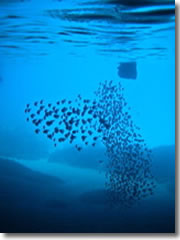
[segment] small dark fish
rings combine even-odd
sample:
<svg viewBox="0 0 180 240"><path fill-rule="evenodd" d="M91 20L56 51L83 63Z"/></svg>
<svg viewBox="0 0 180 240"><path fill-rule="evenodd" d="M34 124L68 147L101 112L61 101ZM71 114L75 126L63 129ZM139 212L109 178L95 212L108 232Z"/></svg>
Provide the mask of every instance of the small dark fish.
<svg viewBox="0 0 180 240"><path fill-rule="evenodd" d="M52 137L52 134L48 134L47 137L50 139L52 139L53 135Z"/></svg>
<svg viewBox="0 0 180 240"><path fill-rule="evenodd" d="M72 127L68 125L66 127L67 130L71 131L72 129Z"/></svg>
<svg viewBox="0 0 180 240"><path fill-rule="evenodd" d="M75 145L77 146L75 146L78 151L81 151L82 149L82 147Z"/></svg>
<svg viewBox="0 0 180 240"><path fill-rule="evenodd" d="M43 100L42 101L41 99L40 104L43 104Z"/></svg>
<svg viewBox="0 0 180 240"><path fill-rule="evenodd" d="M46 134L50 131L46 129L42 132L45 134ZM45 127L44 125L43 127Z"/></svg>
<svg viewBox="0 0 180 240"><path fill-rule="evenodd" d="M55 119L59 118L59 115L58 114L54 114L54 118L57 118Z"/></svg>
<svg viewBox="0 0 180 240"><path fill-rule="evenodd" d="M73 130L72 133L74 134L79 132L77 130Z"/></svg>
<svg viewBox="0 0 180 240"><path fill-rule="evenodd" d="M35 114L31 114L30 117L33 118L35 117Z"/></svg>
<svg viewBox="0 0 180 240"><path fill-rule="evenodd" d="M82 138L81 139L84 141L84 140L88 137L84 135L80 137Z"/></svg>
<svg viewBox="0 0 180 240"><path fill-rule="evenodd" d="M74 123L74 119L72 118L69 120L69 124L73 125L72 124Z"/></svg>
<svg viewBox="0 0 180 240"><path fill-rule="evenodd" d="M64 135L67 139L69 137L70 133L67 133Z"/></svg>
<svg viewBox="0 0 180 240"><path fill-rule="evenodd" d="M38 104L37 100L35 103L34 101L34 106L37 106Z"/></svg>
<svg viewBox="0 0 180 240"><path fill-rule="evenodd" d="M110 127L110 125L106 123L104 123L104 125L108 130Z"/></svg>
<svg viewBox="0 0 180 240"><path fill-rule="evenodd" d="M46 124L48 126L52 125L54 121L55 120L50 120L52 121L47 121Z"/></svg>
<svg viewBox="0 0 180 240"><path fill-rule="evenodd" d="M27 104L26 107L29 108L30 104Z"/></svg>
<svg viewBox="0 0 180 240"><path fill-rule="evenodd" d="M53 112L54 111L50 111L46 112L46 114L47 116L51 116Z"/></svg>
<svg viewBox="0 0 180 240"><path fill-rule="evenodd" d="M72 142L76 137L75 135L71 135L70 138Z"/></svg>
<svg viewBox="0 0 180 240"><path fill-rule="evenodd" d="M66 101L66 99L63 99L61 102L63 105Z"/></svg>
<svg viewBox="0 0 180 240"><path fill-rule="evenodd" d="M28 121L29 121L29 118L25 119Z"/></svg>
<svg viewBox="0 0 180 240"><path fill-rule="evenodd" d="M92 121L92 119L88 118L87 120L90 124Z"/></svg>
<svg viewBox="0 0 180 240"><path fill-rule="evenodd" d="M60 142L64 142L65 140L65 138L59 138L58 141Z"/></svg>
<svg viewBox="0 0 180 240"><path fill-rule="evenodd" d="M38 129L36 129L35 132L37 134L41 131Z"/></svg>
<svg viewBox="0 0 180 240"><path fill-rule="evenodd" d="M49 102L48 107L51 107L52 104L51 105Z"/></svg>
<svg viewBox="0 0 180 240"><path fill-rule="evenodd" d="M79 120L77 120L75 124L75 125L77 128L79 124Z"/></svg>
<svg viewBox="0 0 180 240"><path fill-rule="evenodd" d="M75 115L76 113L76 109L74 108L72 108L72 111Z"/></svg>
<svg viewBox="0 0 180 240"><path fill-rule="evenodd" d="M83 124L86 124L86 121L83 119L81 120Z"/></svg>
<svg viewBox="0 0 180 240"><path fill-rule="evenodd" d="M61 129L58 131L62 134L65 132L63 131L65 130Z"/></svg>
<svg viewBox="0 0 180 240"><path fill-rule="evenodd" d="M59 131L58 127L55 127L54 130L55 133L58 133Z"/></svg>
<svg viewBox="0 0 180 240"><path fill-rule="evenodd" d="M41 120L36 120L34 124L37 126L41 123Z"/></svg>
<svg viewBox="0 0 180 240"><path fill-rule="evenodd" d="M66 110L67 112L67 108L65 107L60 111L64 113Z"/></svg>
<svg viewBox="0 0 180 240"><path fill-rule="evenodd" d="M93 110L89 110L88 113L88 114L92 114L93 112Z"/></svg>
<svg viewBox="0 0 180 240"><path fill-rule="evenodd" d="M60 103L60 101L57 101L56 104L59 105Z"/></svg>
<svg viewBox="0 0 180 240"><path fill-rule="evenodd" d="M71 104L72 102L73 101L68 101L68 104Z"/></svg>
<svg viewBox="0 0 180 240"><path fill-rule="evenodd" d="M102 132L102 130L100 128L96 131L98 131L98 133Z"/></svg>
<svg viewBox="0 0 180 240"><path fill-rule="evenodd" d="M88 132L89 135L92 135L93 132L90 130Z"/></svg>

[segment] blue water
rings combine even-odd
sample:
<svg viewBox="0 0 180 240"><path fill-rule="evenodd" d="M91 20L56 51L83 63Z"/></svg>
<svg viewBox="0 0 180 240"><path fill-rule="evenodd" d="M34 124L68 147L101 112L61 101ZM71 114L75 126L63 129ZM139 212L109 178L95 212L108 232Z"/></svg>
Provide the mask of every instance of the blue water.
<svg viewBox="0 0 180 240"><path fill-rule="evenodd" d="M0 227L1 232L101 232L114 232L118 233L131 232L175 232L175 28L174 1L154 0L141 1L81 0L58 1L54 0L27 0L23 1L13 0L0 1L0 146L0 210L1 214ZM147 149L151 151L150 158L143 157L142 163L150 162L151 167L147 169L151 177L145 177L145 167L135 166L140 160L138 154L133 162L133 169L142 168L144 179L139 179L136 173L130 167L132 157L130 152L130 160L125 158L120 159L120 153L124 152L128 144L135 147L135 139L119 148L118 142L116 155L111 148L108 153L109 142L116 140L116 127L111 137L104 141L101 135L94 147L84 144L79 133L77 143L83 148L80 152L68 141L63 142L54 147L54 142L46 137L41 126L39 135L35 133L36 127L30 122L26 122L27 115L25 111L28 103L35 110L34 102L42 100L46 104L55 104L63 99L72 100L72 106L79 93L83 99L98 100L96 92L100 83L107 80L116 86L120 83L124 91L124 96L129 108L128 112L133 120L133 124L139 127L138 133L146 144ZM119 64L126 62L136 62L137 78L123 78L118 75ZM145 187L153 181L155 187L152 194L141 197L140 181ZM123 184L119 183L119 176L126 176L128 180L121 180L125 184L126 194L121 192ZM134 188L133 197L140 197L136 201L132 200L129 187L137 182ZM113 116L111 110L107 113L103 110L103 119L109 114ZM121 121L119 115L115 114L117 123ZM146 154L145 147L140 145L141 151ZM103 134L109 130L104 127ZM130 67L128 73L133 73ZM117 193L119 198L114 199ZM125 129L119 135L123 134Z"/></svg>

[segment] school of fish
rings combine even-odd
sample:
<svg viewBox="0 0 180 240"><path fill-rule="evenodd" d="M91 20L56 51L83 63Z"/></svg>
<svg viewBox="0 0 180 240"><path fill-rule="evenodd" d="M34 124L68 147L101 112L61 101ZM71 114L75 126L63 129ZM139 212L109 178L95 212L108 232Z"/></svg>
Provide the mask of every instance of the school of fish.
<svg viewBox="0 0 180 240"><path fill-rule="evenodd" d="M107 155L109 160L106 169L106 180L107 200L116 205L120 203L129 207L138 201L153 194L155 187L155 183L154 178L151 172L151 151L147 146L143 138L140 133L140 128L135 125L130 114L130 109L124 97L123 88L121 83L115 84L111 81L106 81L100 83L95 95L95 100L85 99L79 94L75 100L60 99L55 104L47 103L43 100L36 101L32 104L28 103L25 108L26 120L34 124L36 134L43 133L46 137L54 142L55 148L60 144L68 143L73 144L78 151L82 151L85 146L91 145L95 148L97 141L101 141L105 146Z"/></svg>

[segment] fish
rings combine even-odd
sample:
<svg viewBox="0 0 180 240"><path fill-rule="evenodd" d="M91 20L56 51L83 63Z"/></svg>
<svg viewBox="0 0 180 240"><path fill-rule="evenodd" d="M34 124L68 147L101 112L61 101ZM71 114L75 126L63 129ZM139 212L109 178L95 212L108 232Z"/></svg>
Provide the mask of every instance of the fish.
<svg viewBox="0 0 180 240"><path fill-rule="evenodd" d="M35 129L35 133L37 134L41 131L39 129Z"/></svg>
<svg viewBox="0 0 180 240"><path fill-rule="evenodd" d="M65 138L59 138L58 141L60 142L64 142L65 140Z"/></svg>
<svg viewBox="0 0 180 240"><path fill-rule="evenodd" d="M84 140L88 137L84 135L80 137L82 138L81 139L84 141Z"/></svg>
<svg viewBox="0 0 180 240"><path fill-rule="evenodd" d="M58 127L55 127L54 130L55 133L58 133L59 131Z"/></svg>
<svg viewBox="0 0 180 240"><path fill-rule="evenodd" d="M46 134L50 131L47 129L46 129L42 132L45 134Z"/></svg>
<svg viewBox="0 0 180 240"><path fill-rule="evenodd" d="M79 151L83 150L81 149L83 148L78 146L77 149Z"/></svg>
<svg viewBox="0 0 180 240"><path fill-rule="evenodd" d="M54 118L58 119L59 117L59 115L58 114L54 114Z"/></svg>
<svg viewBox="0 0 180 240"><path fill-rule="evenodd" d="M50 139L52 139L53 135L51 134L49 134L46 136Z"/></svg>
<svg viewBox="0 0 180 240"><path fill-rule="evenodd" d="M62 135L64 133L64 129L59 129L59 131Z"/></svg>
<svg viewBox="0 0 180 240"><path fill-rule="evenodd" d="M51 121L47 121L46 124L48 126L52 125L54 121L55 120L49 120Z"/></svg>
<svg viewBox="0 0 180 240"><path fill-rule="evenodd" d="M62 108L61 112L63 112L63 113L67 111L67 108L65 107L63 108Z"/></svg>

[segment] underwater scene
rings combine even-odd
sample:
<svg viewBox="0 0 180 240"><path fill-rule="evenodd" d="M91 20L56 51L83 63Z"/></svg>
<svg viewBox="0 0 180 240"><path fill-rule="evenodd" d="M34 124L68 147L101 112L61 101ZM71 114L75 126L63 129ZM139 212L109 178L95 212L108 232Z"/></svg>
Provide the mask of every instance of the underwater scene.
<svg viewBox="0 0 180 240"><path fill-rule="evenodd" d="M0 0L0 155L0 232L5 233L175 233L175 2L170 0L29 0Z"/></svg>

